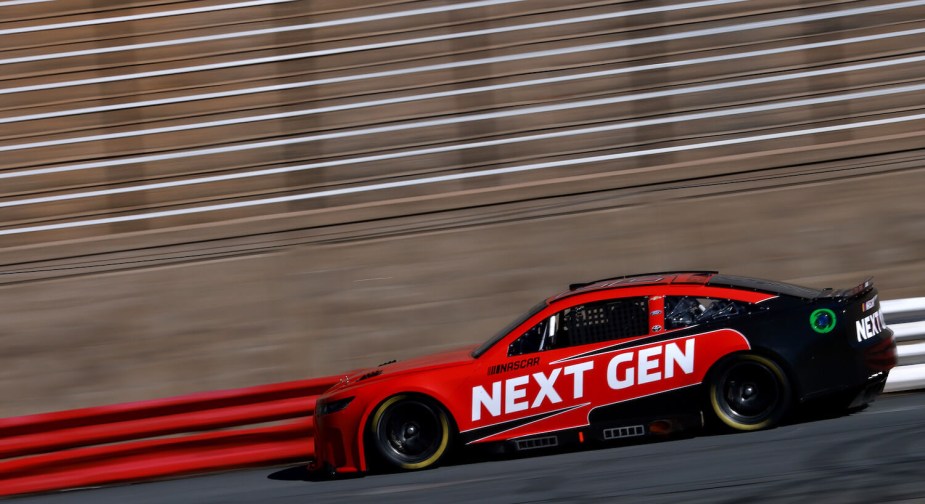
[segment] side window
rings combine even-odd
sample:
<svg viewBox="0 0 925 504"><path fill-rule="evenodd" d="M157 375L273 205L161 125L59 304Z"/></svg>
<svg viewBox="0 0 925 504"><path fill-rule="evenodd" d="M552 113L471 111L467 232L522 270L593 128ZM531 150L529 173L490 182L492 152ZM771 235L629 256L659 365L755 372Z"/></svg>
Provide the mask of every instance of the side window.
<svg viewBox="0 0 925 504"><path fill-rule="evenodd" d="M681 328L723 320L748 313L749 309L747 303L727 299L701 298L690 296L666 296L665 301L665 329L669 330Z"/></svg>
<svg viewBox="0 0 925 504"><path fill-rule="evenodd" d="M648 326L647 301L645 297L636 297L598 302L572 307L555 314L534 326L510 344L508 355L510 356L600 342L647 334Z"/></svg>
<svg viewBox="0 0 925 504"><path fill-rule="evenodd" d="M560 314L555 314L529 329L522 335L509 345L508 356L513 356L537 352L546 349L547 344L545 339L554 337L556 324Z"/></svg>

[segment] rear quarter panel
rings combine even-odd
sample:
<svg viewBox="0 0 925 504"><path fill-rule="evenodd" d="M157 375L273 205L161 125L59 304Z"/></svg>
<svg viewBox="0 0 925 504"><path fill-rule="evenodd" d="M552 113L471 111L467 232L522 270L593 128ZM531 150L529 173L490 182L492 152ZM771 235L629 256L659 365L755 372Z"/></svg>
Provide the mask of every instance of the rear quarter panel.
<svg viewBox="0 0 925 504"><path fill-rule="evenodd" d="M741 321L737 324L748 338L756 352L775 357L791 377L797 398L804 401L823 395L853 388L865 383L869 374L863 363L862 347L876 344L857 341L856 323L865 316L859 308L860 303L838 298L823 298L812 300L786 296L781 296L768 302L763 310ZM834 328L828 332L815 331L811 324L811 316L818 310L830 310L835 313L836 321ZM877 296L875 291L866 297Z"/></svg>

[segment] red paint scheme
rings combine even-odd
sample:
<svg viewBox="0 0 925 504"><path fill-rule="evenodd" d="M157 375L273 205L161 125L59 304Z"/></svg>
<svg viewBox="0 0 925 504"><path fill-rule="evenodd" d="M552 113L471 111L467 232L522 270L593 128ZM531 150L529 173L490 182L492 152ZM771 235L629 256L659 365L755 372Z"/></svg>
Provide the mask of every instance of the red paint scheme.
<svg viewBox="0 0 925 504"><path fill-rule="evenodd" d="M522 426L478 439L474 442L498 441L589 425L588 416L593 408L617 403L694 385L699 384L712 364L729 353L749 349L748 343L740 333L732 330L720 330L692 336L569 360L571 356L600 348L612 346L614 341L539 353L540 363L524 371L509 372L491 377L496 381L530 375L531 379L525 386L514 390L523 391L528 408L520 412L506 413L502 404L502 415L492 417L481 404L481 417L480 421L456 417L460 432L558 410L563 412ZM534 372L549 375L569 365L586 365L594 366L581 373L563 376L561 371L557 373L558 380L553 384L560 401L554 404L544 396L536 408L530 407L538 396L540 387L532 376ZM693 350L693 370L687 374L678 364L666 365L663 350L668 344ZM467 379L473 387L482 386L490 390L489 379L481 374ZM607 383L613 378L633 384L615 390ZM646 374L640 368L640 362L653 366ZM581 382L581 397L576 397L576 380ZM640 359L640 353L654 352L644 359ZM653 380L640 384L640 377ZM611 368L610 363L616 358L618 363ZM674 375L670 378L664 377L669 371Z"/></svg>
<svg viewBox="0 0 925 504"><path fill-rule="evenodd" d="M546 307L516 327L479 357L472 358L473 347L378 367L382 374L361 379L370 369L350 373L322 397L329 402L353 396L351 403L341 411L316 417L316 467L334 467L340 474L367 470L364 434L370 415L382 401L398 393L415 393L430 396L446 407L460 434L471 433L475 430L544 413L559 412L529 423L474 439L473 443L491 442L588 425L588 415L592 408L699 384L712 365L725 355L750 348L747 340L736 330L721 329L665 341L609 351L592 356L576 357L584 353L667 333L663 328L642 336L508 357L508 345L527 330L551 315L567 308L599 300L644 296L650 300L649 311L665 309L661 296L670 295L724 298L756 304L778 296L766 293L703 285L710 276L673 274L638 278L634 281L603 281L549 298ZM492 415L484 404L478 403L479 415L474 414L475 390L480 387L489 395L498 415ZM614 390L607 378L626 381L632 371L635 384ZM523 362L526 367L490 374L494 366ZM584 364L592 369L566 374L565 367ZM540 380L552 391L536 402L541 389ZM581 374L584 389L576 395L576 374ZM512 391L514 399L497 398L499 390L502 396ZM666 360L670 345L674 360ZM616 357L613 369L607 368Z"/></svg>

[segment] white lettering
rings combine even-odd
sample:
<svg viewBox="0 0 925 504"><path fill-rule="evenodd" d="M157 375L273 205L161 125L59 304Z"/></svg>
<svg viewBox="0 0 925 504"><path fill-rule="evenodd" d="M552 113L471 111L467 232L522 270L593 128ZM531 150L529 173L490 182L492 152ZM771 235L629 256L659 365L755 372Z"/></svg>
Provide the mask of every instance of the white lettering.
<svg viewBox="0 0 925 504"><path fill-rule="evenodd" d="M870 315L861 319L861 320L856 321L856 327L857 341L859 342L874 337L886 328L885 319L884 321L882 310L878 310Z"/></svg>
<svg viewBox="0 0 925 504"><path fill-rule="evenodd" d="M583 376L585 372L591 370L593 367L593 361L589 361L581 363L565 366L563 375L574 375L573 382L573 397L577 399L583 397Z"/></svg>
<svg viewBox="0 0 925 504"><path fill-rule="evenodd" d="M681 371L685 374L691 374L694 370L694 339L689 339L684 342L685 348L682 353L677 343L671 343L665 346L665 371L664 375L666 379L674 377L674 370L676 365L680 367Z"/></svg>
<svg viewBox="0 0 925 504"><path fill-rule="evenodd" d="M659 362L655 357L662 354L662 345L648 348L641 349L638 354L638 377L637 382L640 384L661 380L663 374L659 371L649 372L658 368Z"/></svg>
<svg viewBox="0 0 925 504"><path fill-rule="evenodd" d="M584 398L584 380L588 372L594 370L594 360L582 362L522 376L517 376L482 386L474 386L472 390L472 422L483 420L485 410L490 418L558 404ZM607 383L612 390L626 389L636 385L659 381L694 372L695 362L695 338L689 338L681 341L659 344L638 350L628 350L610 357L606 372ZM572 375L572 395L568 397L568 384L561 385L562 390L557 389L556 384L561 375ZM533 381L538 387L531 387Z"/></svg>
<svg viewBox="0 0 925 504"><path fill-rule="evenodd" d="M505 380L505 414L524 410L528 408L529 402L525 400L518 402L518 399L522 399L526 397L526 390L525 386L529 381L529 376L521 376Z"/></svg>
<svg viewBox="0 0 925 504"><path fill-rule="evenodd" d="M490 396L482 386L477 386L473 388L472 403L472 421L477 421L481 419L481 408L485 407L491 416L499 416L501 413L501 381L492 382L492 392Z"/></svg>
<svg viewBox="0 0 925 504"><path fill-rule="evenodd" d="M634 367L628 367L623 378L618 378L618 367L621 363L632 362L634 358L633 352L626 352L613 357L608 364L607 375L608 384L611 389L617 390L629 387L634 385Z"/></svg>
<svg viewBox="0 0 925 504"><path fill-rule="evenodd" d="M562 402L562 399L553 387L554 384L562 368L557 368L553 370L548 378L541 372L532 374L534 379L540 387L538 394L531 406L531 408L536 408L542 405L543 399L548 397L551 404Z"/></svg>

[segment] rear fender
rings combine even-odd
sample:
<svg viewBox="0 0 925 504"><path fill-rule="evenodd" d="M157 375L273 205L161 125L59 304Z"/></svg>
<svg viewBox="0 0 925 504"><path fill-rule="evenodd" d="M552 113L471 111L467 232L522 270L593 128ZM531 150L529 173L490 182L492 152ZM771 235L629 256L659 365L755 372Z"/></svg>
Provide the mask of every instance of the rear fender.
<svg viewBox="0 0 925 504"><path fill-rule="evenodd" d="M799 383L795 378L795 373L793 369L786 360L779 354L770 349L763 347L755 347L750 350L739 351L730 353L724 356L713 364L707 372L702 385L707 389L715 376L728 362L740 355L744 355L748 354L757 355L771 360L781 368L790 384L792 396L802 401L802 396Z"/></svg>

